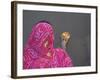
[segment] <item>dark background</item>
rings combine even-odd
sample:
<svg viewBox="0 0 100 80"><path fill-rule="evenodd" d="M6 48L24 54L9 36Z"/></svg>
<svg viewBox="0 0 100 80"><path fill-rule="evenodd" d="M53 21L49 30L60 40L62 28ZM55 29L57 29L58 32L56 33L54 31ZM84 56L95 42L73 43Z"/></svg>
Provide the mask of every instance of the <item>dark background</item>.
<svg viewBox="0 0 100 80"><path fill-rule="evenodd" d="M55 12L39 11L23 10L23 44L24 46L26 42L30 33L31 33L33 25L39 21L44 20L48 21L49 22L53 25L55 39L54 43L55 43L54 45L57 49L57 47L61 47L61 39L60 37L62 32L66 31L70 32L71 36L70 40L67 46L67 50L69 54L73 61L75 67L76 66L90 66L91 64L90 65L91 60L90 57L91 59L90 55L91 57L90 50L90 32L91 34L90 29L91 31L90 27L91 25L90 21L91 19L90 14L84 13L78 13L62 12Z"/></svg>

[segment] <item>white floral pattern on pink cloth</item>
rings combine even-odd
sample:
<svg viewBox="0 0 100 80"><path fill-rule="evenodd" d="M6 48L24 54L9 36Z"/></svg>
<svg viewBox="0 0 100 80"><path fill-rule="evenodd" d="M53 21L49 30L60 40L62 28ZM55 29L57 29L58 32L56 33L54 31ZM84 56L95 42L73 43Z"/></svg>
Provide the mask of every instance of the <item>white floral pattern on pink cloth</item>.
<svg viewBox="0 0 100 80"><path fill-rule="evenodd" d="M53 26L49 23L45 21L40 21L42 22L39 22L35 25L33 27L31 34L30 34L27 42L24 48L23 59L23 69L29 69L44 68L50 68L65 67L72 67L73 65L72 61L67 52L60 48L55 48L53 47L54 37L54 33L52 27Z"/></svg>

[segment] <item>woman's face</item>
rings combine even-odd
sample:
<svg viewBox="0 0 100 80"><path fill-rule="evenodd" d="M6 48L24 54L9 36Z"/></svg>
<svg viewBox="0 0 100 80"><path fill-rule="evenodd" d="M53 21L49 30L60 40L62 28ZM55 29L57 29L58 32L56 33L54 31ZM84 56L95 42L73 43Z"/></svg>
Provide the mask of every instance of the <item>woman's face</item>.
<svg viewBox="0 0 100 80"><path fill-rule="evenodd" d="M48 48L49 44L49 43L48 39L46 42L45 40L44 47L47 48Z"/></svg>
<svg viewBox="0 0 100 80"><path fill-rule="evenodd" d="M50 39L50 37L47 37L46 41L45 39L41 47L41 51L42 49L43 53L41 53L45 55L51 50L52 46L51 45L52 43Z"/></svg>

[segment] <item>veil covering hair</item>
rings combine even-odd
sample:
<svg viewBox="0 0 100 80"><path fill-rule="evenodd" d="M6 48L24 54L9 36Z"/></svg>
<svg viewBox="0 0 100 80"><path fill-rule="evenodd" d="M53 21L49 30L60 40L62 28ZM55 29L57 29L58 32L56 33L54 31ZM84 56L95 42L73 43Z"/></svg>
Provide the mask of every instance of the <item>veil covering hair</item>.
<svg viewBox="0 0 100 80"><path fill-rule="evenodd" d="M32 31L29 36L27 41L24 47L23 54L23 69L29 69L44 68L49 68L64 67L69 67L73 66L72 61L67 52L64 50L60 48L54 48L53 43L54 45L54 32L52 26L49 22L45 21L41 21L39 22L33 26Z"/></svg>

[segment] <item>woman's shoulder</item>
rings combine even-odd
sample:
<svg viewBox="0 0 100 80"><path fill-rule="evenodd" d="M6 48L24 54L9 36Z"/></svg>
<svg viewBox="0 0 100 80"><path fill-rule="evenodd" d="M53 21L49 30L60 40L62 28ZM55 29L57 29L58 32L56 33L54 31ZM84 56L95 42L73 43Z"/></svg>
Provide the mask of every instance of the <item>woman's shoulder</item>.
<svg viewBox="0 0 100 80"><path fill-rule="evenodd" d="M62 53L66 53L68 52L61 48L56 48L55 51L62 54Z"/></svg>
<svg viewBox="0 0 100 80"><path fill-rule="evenodd" d="M66 56L68 53L64 50L61 48L56 48L55 50L57 55L60 57Z"/></svg>
<svg viewBox="0 0 100 80"><path fill-rule="evenodd" d="M60 48L57 48L56 51L56 53L61 61L62 61L64 67L65 66L73 66L72 60L69 55L68 52Z"/></svg>

